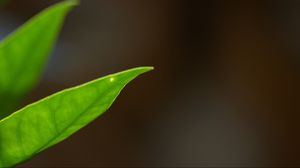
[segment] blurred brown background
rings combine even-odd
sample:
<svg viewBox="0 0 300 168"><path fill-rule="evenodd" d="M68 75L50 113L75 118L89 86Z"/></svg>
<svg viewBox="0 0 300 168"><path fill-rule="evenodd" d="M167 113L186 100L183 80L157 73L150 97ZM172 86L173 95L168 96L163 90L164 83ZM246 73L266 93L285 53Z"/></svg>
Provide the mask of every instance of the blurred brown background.
<svg viewBox="0 0 300 168"><path fill-rule="evenodd" d="M245 0L241 1L219 0L82 0L80 5L68 16L59 40L40 83L24 103L28 104L65 88L77 85L101 76L136 66L151 65L157 68L153 72L146 74L129 85L122 93L110 110L94 122L67 140L41 154L19 167L112 167L199 166L300 166L300 114L300 65L300 1L296 0L277 1L273 0ZM10 0L0 11L0 37L2 38L42 9L58 1L54 0Z"/></svg>

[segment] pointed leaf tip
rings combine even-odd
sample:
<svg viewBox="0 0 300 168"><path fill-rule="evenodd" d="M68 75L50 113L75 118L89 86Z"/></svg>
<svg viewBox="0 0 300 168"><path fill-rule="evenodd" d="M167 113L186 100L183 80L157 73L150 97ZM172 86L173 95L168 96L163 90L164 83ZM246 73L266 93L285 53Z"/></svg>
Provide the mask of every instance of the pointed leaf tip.
<svg viewBox="0 0 300 168"><path fill-rule="evenodd" d="M103 77L76 87L64 90L39 101L30 105L25 107L0 121L0 167L10 167L20 163L29 159L46 149L62 141L107 111L124 87L132 80L138 76L153 69L153 67L138 67Z"/></svg>

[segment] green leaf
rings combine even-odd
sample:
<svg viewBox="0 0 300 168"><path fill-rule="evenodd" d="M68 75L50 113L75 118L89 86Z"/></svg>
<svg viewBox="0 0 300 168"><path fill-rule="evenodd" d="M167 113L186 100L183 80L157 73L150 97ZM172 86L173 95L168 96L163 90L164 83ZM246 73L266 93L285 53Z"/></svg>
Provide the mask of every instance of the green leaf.
<svg viewBox="0 0 300 168"><path fill-rule="evenodd" d="M20 101L31 89L37 81L47 60L47 58L52 48L65 17L69 10L77 4L77 1L64 1L53 6L45 10L30 20L2 41L0 43L0 116L0 120L13 112Z"/></svg>
<svg viewBox="0 0 300 168"><path fill-rule="evenodd" d="M78 130L83 127L103 113L108 109L126 84L141 74L151 70L153 67L140 67L107 76L85 84L69 89L62 91L30 105L14 113L0 122L0 167L11 167L32 157L38 153L52 146L65 139Z"/></svg>

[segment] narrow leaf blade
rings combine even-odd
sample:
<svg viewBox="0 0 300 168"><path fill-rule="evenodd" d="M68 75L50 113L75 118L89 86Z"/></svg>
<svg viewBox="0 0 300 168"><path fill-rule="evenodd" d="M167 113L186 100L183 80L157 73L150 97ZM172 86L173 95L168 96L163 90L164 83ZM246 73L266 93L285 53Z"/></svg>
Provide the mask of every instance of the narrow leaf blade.
<svg viewBox="0 0 300 168"><path fill-rule="evenodd" d="M139 75L153 69L150 67L140 67L107 76L85 84L69 89L62 91L26 107L14 113L0 122L0 167L11 167L32 157L38 153L54 145L68 137L78 130L83 127L103 113L109 108L120 92L125 86L128 83Z"/></svg>
<svg viewBox="0 0 300 168"><path fill-rule="evenodd" d="M26 95L37 81L47 60L49 54L52 48L65 17L69 10L73 8L78 3L75 1L64 1L46 9L31 19L2 41L0 43L0 116L1 119L13 112L21 99Z"/></svg>

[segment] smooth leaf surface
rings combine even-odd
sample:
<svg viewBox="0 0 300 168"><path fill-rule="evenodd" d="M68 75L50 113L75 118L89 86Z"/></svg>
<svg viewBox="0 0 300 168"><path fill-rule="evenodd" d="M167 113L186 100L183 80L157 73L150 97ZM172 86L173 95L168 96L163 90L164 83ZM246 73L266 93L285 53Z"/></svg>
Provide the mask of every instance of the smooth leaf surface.
<svg viewBox="0 0 300 168"><path fill-rule="evenodd" d="M0 167L11 167L32 157L47 148L63 140L96 118L108 109L125 85L139 75L153 69L150 67L140 67L107 76L80 86L65 90L44 99L26 107L14 113L0 122Z"/></svg>
<svg viewBox="0 0 300 168"><path fill-rule="evenodd" d="M48 56L57 37L59 31L66 15L70 9L76 5L76 1L65 1L52 6L34 17L2 41L0 43L0 119L1 119L13 112L21 99L26 95L37 81L47 60Z"/></svg>

